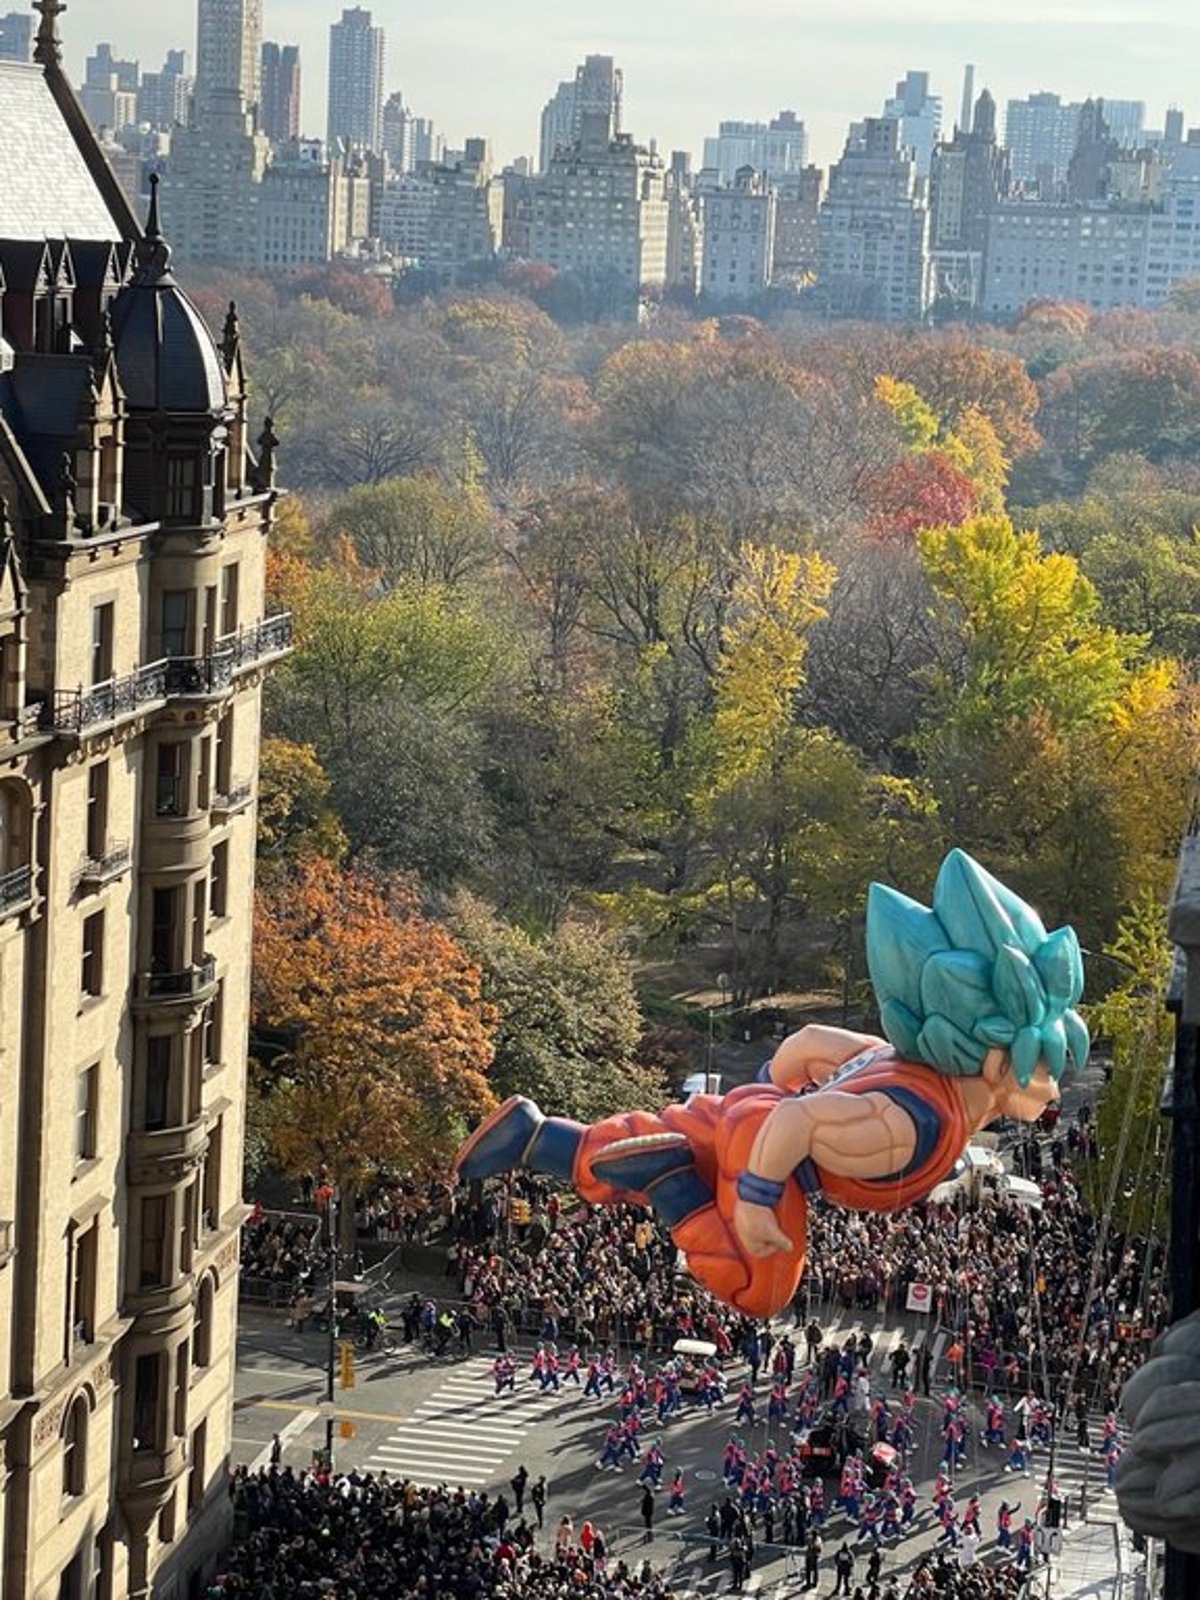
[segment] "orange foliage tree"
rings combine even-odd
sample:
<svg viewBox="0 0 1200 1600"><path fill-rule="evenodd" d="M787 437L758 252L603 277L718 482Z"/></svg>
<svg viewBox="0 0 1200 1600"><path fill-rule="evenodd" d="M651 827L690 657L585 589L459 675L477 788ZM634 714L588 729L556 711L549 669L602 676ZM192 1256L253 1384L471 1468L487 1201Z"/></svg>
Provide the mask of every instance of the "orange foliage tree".
<svg viewBox="0 0 1200 1600"><path fill-rule="evenodd" d="M493 1104L486 1076L493 1054L494 1013L481 996L480 971L442 926L423 915L412 892L315 856L296 862L290 876L261 887L256 904L253 986L254 1026L283 1047L262 1087L270 1142L284 1170L297 1174L323 1165L340 1188L351 1238L354 1197L381 1167L445 1159L472 1120Z"/></svg>

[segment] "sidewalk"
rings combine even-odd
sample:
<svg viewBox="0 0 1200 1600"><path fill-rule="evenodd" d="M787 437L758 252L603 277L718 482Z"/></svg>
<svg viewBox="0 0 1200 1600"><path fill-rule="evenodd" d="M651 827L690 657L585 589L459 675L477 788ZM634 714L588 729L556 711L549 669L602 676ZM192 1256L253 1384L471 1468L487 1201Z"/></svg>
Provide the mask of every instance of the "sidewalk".
<svg viewBox="0 0 1200 1600"><path fill-rule="evenodd" d="M1142 1592L1137 1580L1144 1567L1144 1558L1133 1551L1130 1530L1119 1522L1098 1521L1078 1524L1065 1534L1061 1555L1052 1562L1051 1581L1047 1594L1055 1600L1128 1600ZM1029 1592L1036 1596L1043 1591L1044 1578L1036 1573Z"/></svg>

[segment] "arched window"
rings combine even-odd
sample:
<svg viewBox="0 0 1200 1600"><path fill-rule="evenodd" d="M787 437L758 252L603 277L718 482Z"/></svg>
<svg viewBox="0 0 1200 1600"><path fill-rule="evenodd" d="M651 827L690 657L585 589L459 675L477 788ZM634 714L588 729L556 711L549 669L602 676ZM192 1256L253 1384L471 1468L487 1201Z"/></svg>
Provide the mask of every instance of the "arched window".
<svg viewBox="0 0 1200 1600"><path fill-rule="evenodd" d="M210 1364L211 1356L214 1293L212 1276L206 1276L201 1282L196 1296L192 1351L195 1367L206 1367Z"/></svg>
<svg viewBox="0 0 1200 1600"><path fill-rule="evenodd" d="M87 1461L87 1441L89 1421L89 1408L86 1396L80 1393L71 1403L65 1415L62 1437L63 1445L63 1464L62 1487L64 1496L77 1497L83 1494L85 1488Z"/></svg>
<svg viewBox="0 0 1200 1600"><path fill-rule="evenodd" d="M14 780L0 781L0 917L13 913L29 902L32 892L32 848L31 807L29 793L24 785Z"/></svg>

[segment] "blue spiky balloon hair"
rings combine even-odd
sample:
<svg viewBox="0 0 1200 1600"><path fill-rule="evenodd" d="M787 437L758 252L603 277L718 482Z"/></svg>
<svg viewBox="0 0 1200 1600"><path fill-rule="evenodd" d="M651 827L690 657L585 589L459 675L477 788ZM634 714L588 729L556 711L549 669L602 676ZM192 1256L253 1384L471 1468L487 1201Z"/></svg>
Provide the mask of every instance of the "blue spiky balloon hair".
<svg viewBox="0 0 1200 1600"><path fill-rule="evenodd" d="M931 910L883 884L872 883L868 898L866 933L867 959L886 1037L903 1057L928 1064L949 1075L978 1075L990 1048L1008 1050L1018 1082L1027 1086L1040 1060L1057 1080L1082 1069L1089 1051L1089 1032L1075 1008L1082 994L1084 978L1080 948L1074 929L1065 926L1048 935L1036 912L962 851L949 852L938 874Z"/></svg>

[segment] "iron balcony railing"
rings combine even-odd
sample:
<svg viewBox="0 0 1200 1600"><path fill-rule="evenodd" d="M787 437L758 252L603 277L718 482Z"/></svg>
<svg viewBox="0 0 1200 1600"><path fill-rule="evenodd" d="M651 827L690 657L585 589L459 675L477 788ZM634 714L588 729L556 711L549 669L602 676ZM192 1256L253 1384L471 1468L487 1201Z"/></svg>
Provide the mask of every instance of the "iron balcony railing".
<svg viewBox="0 0 1200 1600"><path fill-rule="evenodd" d="M141 998L148 1000L189 999L216 983L216 969L215 958L207 953L200 962L191 964L178 971L154 971L144 972L139 975L139 989Z"/></svg>
<svg viewBox="0 0 1200 1600"><path fill-rule="evenodd" d="M32 902L33 868L27 865L0 875L0 918L8 917L16 914Z"/></svg>
<svg viewBox="0 0 1200 1600"><path fill-rule="evenodd" d="M287 652L291 647L293 630L291 613L279 613L217 641L213 649L199 656L171 656L140 667L126 676L109 679L90 688L58 691L44 710L43 725L53 732L79 734L127 719L152 702L174 697L207 696L228 688L239 671Z"/></svg>
<svg viewBox="0 0 1200 1600"><path fill-rule="evenodd" d="M130 841L113 841L101 855L85 857L79 872L80 885L88 883L103 884L123 874L131 864L131 848Z"/></svg>
<svg viewBox="0 0 1200 1600"><path fill-rule="evenodd" d="M212 812L223 815L231 815L241 810L250 804L253 794L253 787L249 778L244 778L230 784L226 791L214 793L212 804Z"/></svg>

